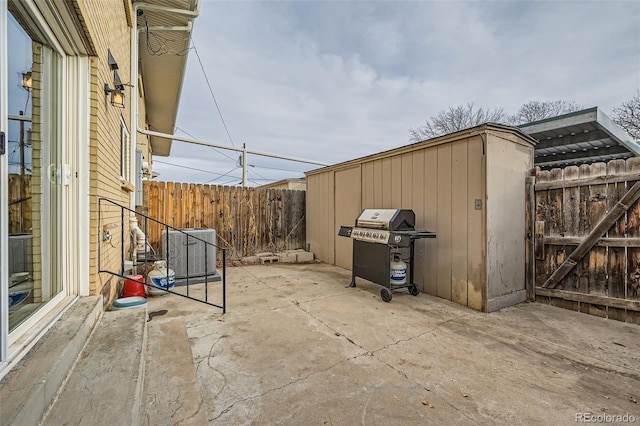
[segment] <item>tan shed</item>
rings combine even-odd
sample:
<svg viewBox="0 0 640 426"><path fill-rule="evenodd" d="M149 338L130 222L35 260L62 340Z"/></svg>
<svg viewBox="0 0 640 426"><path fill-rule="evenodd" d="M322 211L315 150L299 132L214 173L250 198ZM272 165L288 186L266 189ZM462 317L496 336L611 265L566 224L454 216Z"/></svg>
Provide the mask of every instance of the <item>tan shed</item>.
<svg viewBox="0 0 640 426"><path fill-rule="evenodd" d="M494 124L486 124L473 128L373 155L307 172L307 243L319 260L350 269L352 264L352 239L337 236L341 225L353 225L362 209L412 209L416 216L416 230L435 231L436 239L424 239L416 242L414 283L424 292L482 311L490 312L525 300L525 247L526 241L525 218L525 179L532 166L535 140L515 128Z"/></svg>

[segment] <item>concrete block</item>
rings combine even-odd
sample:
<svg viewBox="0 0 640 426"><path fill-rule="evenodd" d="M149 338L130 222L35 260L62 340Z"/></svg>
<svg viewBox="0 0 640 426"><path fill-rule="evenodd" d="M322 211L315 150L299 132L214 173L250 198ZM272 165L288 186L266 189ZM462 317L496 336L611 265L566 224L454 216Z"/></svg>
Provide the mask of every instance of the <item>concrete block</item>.
<svg viewBox="0 0 640 426"><path fill-rule="evenodd" d="M277 263L279 260L278 256L262 256L264 257L260 257L260 262L261 264L272 263Z"/></svg>
<svg viewBox="0 0 640 426"><path fill-rule="evenodd" d="M311 262L314 260L314 253L312 252L299 252L301 253L296 253L298 263Z"/></svg>
<svg viewBox="0 0 640 426"><path fill-rule="evenodd" d="M295 253L289 253L283 252L285 253L278 253L279 262L282 263L294 263L297 261L297 257Z"/></svg>
<svg viewBox="0 0 640 426"><path fill-rule="evenodd" d="M261 257L269 257L275 255L271 252L261 252L263 253L258 253L254 256Z"/></svg>
<svg viewBox="0 0 640 426"><path fill-rule="evenodd" d="M244 263L256 264L259 263L259 257L257 256L247 256L249 257L244 257L240 260Z"/></svg>

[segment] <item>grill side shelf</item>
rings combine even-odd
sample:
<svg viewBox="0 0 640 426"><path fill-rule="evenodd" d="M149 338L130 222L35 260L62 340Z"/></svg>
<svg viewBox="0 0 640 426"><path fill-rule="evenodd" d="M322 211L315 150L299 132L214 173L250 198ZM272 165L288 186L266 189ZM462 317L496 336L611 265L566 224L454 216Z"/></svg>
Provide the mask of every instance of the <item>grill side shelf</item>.
<svg viewBox="0 0 640 426"><path fill-rule="evenodd" d="M351 237L351 232L352 234L353 227L349 226L341 226L338 235L340 236L347 237Z"/></svg>

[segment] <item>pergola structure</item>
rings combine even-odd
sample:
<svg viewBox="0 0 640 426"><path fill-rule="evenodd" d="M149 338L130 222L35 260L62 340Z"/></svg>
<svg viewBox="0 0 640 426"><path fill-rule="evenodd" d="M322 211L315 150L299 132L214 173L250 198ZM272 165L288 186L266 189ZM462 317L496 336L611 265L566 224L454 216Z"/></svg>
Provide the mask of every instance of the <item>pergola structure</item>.
<svg viewBox="0 0 640 426"><path fill-rule="evenodd" d="M605 162L616 159L625 159L633 156L640 155L640 144L636 141L602 111L597 107L583 110L517 126L524 132L538 141L534 153L534 165L544 169L573 165L588 164L596 162Z"/></svg>

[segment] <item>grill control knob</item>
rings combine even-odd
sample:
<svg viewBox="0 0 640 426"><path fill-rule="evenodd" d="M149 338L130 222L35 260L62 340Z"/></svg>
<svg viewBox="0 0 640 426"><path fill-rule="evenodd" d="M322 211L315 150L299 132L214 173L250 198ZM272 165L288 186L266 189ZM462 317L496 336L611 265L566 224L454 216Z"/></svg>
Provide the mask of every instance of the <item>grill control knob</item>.
<svg viewBox="0 0 640 426"><path fill-rule="evenodd" d="M368 232L366 232L365 237L370 237L370 233Z"/></svg>
<svg viewBox="0 0 640 426"><path fill-rule="evenodd" d="M372 236L374 239L377 238L378 238L378 234L377 233L373 233Z"/></svg>

